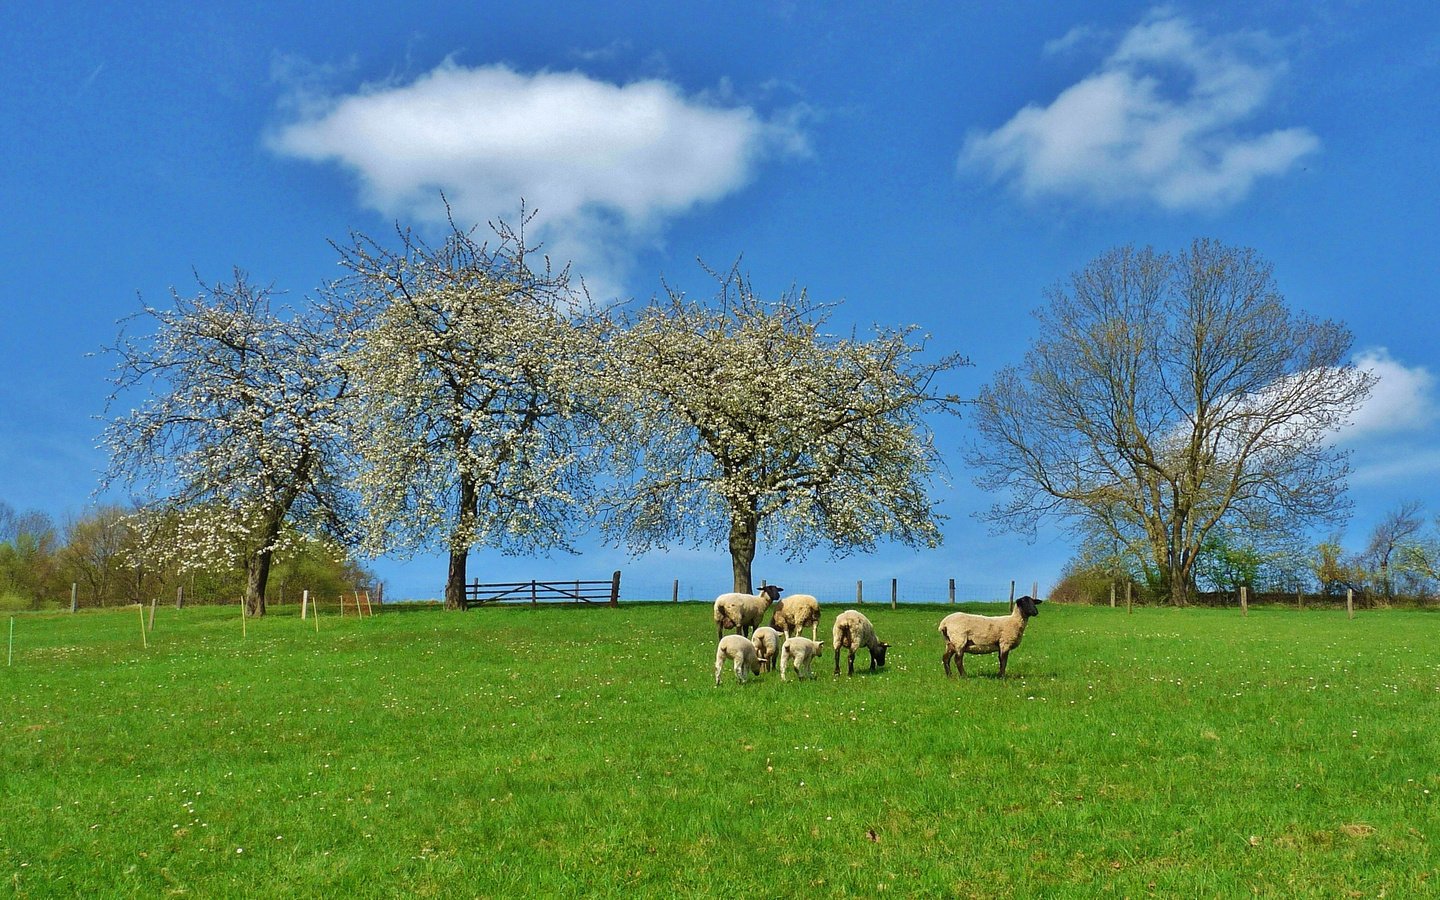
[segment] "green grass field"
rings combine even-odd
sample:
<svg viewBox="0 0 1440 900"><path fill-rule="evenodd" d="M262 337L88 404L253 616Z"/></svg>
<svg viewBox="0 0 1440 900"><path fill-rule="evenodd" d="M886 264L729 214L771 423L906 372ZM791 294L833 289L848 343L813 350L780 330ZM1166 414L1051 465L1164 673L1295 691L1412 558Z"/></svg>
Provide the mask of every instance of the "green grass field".
<svg viewBox="0 0 1440 900"><path fill-rule="evenodd" d="M137 609L15 616L13 664L4 669L0 730L0 874L12 896L240 897L843 896L1419 896L1440 892L1440 615L1414 612L1328 612L1120 609L1044 605L1001 681L995 657L968 657L966 679L945 681L935 623L953 607L866 607L891 652L890 665L872 677L863 651L854 678L833 677L828 654L814 682L713 683L714 632L708 605L638 604L614 608L498 608L451 614L432 610L322 620L318 633L287 606L242 630L237 608L159 609L145 649Z"/></svg>

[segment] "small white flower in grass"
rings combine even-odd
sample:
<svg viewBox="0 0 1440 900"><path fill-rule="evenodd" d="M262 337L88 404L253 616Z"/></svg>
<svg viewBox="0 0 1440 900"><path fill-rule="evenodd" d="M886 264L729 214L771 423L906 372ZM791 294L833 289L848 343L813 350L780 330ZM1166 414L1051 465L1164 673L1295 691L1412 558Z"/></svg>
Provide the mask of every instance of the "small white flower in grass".
<svg viewBox="0 0 1440 900"><path fill-rule="evenodd" d="M236 852L238 854L243 854L244 850L243 847L237 847Z"/></svg>

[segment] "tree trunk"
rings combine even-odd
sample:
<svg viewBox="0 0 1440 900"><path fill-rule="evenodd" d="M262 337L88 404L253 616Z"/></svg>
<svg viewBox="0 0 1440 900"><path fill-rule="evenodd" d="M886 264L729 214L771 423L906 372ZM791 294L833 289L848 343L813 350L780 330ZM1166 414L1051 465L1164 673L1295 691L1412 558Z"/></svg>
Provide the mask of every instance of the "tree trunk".
<svg viewBox="0 0 1440 900"><path fill-rule="evenodd" d="M271 510L263 528L261 549L250 556L247 562L247 574L246 595L244 600L247 610L247 615L253 617L266 615L265 595L273 557L273 549L280 534L286 512L293 497L293 491L292 496L284 503ZM142 586L137 582L137 588Z"/></svg>
<svg viewBox="0 0 1440 900"><path fill-rule="evenodd" d="M449 556L449 564L445 592L445 609L462 609L466 583L467 571L468 549L451 549Z"/></svg>
<svg viewBox="0 0 1440 900"><path fill-rule="evenodd" d="M247 617L263 616L266 612L265 593L272 560L272 551L267 548L251 556L247 563L247 580L245 601Z"/></svg>
<svg viewBox="0 0 1440 900"><path fill-rule="evenodd" d="M1172 606L1177 607L1187 607L1191 603L1194 584L1193 579L1193 565L1182 564L1171 568L1165 573L1165 582Z"/></svg>
<svg viewBox="0 0 1440 900"><path fill-rule="evenodd" d="M758 523L755 516L751 514L733 515L729 536L729 547L732 560L733 582L733 591L752 594L752 567L756 551L757 541L756 535Z"/></svg>
<svg viewBox="0 0 1440 900"><path fill-rule="evenodd" d="M449 564L445 592L445 609L463 609L468 553L472 537L478 499L478 489L473 476L463 471L458 477L459 485L458 521L450 542Z"/></svg>

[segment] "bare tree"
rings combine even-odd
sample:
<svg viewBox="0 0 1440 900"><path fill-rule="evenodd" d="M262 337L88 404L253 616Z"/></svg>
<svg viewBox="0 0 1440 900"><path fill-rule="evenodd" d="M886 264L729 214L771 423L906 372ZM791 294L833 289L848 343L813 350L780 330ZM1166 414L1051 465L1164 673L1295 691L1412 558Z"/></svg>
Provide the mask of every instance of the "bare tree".
<svg viewBox="0 0 1440 900"><path fill-rule="evenodd" d="M1383 602L1388 605L1394 598L1394 569L1397 563L1414 558L1413 552L1407 553L1407 548L1421 544L1419 538L1424 524L1420 513L1422 506L1418 500L1406 501L1390 512L1374 527L1368 544L1359 556L1358 562L1376 588Z"/></svg>
<svg viewBox="0 0 1440 900"><path fill-rule="evenodd" d="M582 296L571 288L568 270L530 267L537 254L525 244L523 211L518 229L495 225L496 244L481 243L454 225L438 247L402 230L395 249L359 234L339 252L351 275L336 292L337 303L351 311L352 323L343 366L355 382L351 408L359 487L367 528L366 546L378 552L408 552L437 547L450 554L445 590L446 608L461 606L470 548L487 545L509 553L568 548L587 491L595 441L586 431L583 400L589 394L598 343Z"/></svg>
<svg viewBox="0 0 1440 900"><path fill-rule="evenodd" d="M954 413L959 401L935 392L936 377L966 362L956 355L925 362L925 343L912 328L877 332L871 339L825 335L825 310L811 305L803 292L791 292L767 303L734 268L718 276L721 290L711 303L694 302L674 291L630 317L607 350L607 414L617 455L616 490L605 499L605 525L611 538L637 552L674 541L727 546L731 557L734 589L751 591L753 561L762 538L782 547L795 559L822 542L838 554L867 549L886 539L919 546L937 546L942 533L926 488L940 463L926 419L929 413Z"/></svg>
<svg viewBox="0 0 1440 900"><path fill-rule="evenodd" d="M127 550L132 542L128 512L122 507L109 505L99 507L88 514L71 519L64 527L65 545L59 552L60 567L73 581L84 585L88 598L94 605L103 606L123 584L127 559Z"/></svg>
<svg viewBox="0 0 1440 900"><path fill-rule="evenodd" d="M974 417L978 438L967 454L980 486L1005 497L984 515L1000 527L1031 533L1044 516L1097 528L1145 554L1173 603L1186 604L1194 585L1197 558L1208 536L1220 523L1261 532L1289 532L1345 516L1348 457L1326 440L1365 399L1375 379L1346 361L1351 339L1344 326L1291 312L1273 282L1271 267L1253 252L1199 239L1177 256L1125 247L1108 252L1049 292L1047 306L1037 313L1041 331L1021 364L1002 369L980 393Z"/></svg>
<svg viewBox="0 0 1440 900"><path fill-rule="evenodd" d="M193 298L172 291L173 309L148 307L129 319L153 322L153 333L134 338L123 331L108 352L116 358L109 409L143 395L139 405L113 418L101 437L112 458L100 490L121 484L137 495L142 519L158 522L177 512L170 551L182 569L237 565L247 571L245 601L250 615L264 615L266 585L274 551L288 538L287 521L301 533L345 535L349 516L338 451L345 432L336 406L345 389L342 372L333 364L332 326L308 314L283 316L272 308L272 291L254 286L238 269L232 281L203 287Z"/></svg>

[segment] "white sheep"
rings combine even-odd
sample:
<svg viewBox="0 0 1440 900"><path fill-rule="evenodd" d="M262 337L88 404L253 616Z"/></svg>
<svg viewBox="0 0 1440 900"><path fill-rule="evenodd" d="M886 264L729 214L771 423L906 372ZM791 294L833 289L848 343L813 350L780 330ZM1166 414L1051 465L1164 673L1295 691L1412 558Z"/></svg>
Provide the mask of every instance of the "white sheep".
<svg viewBox="0 0 1440 900"><path fill-rule="evenodd" d="M820 621L820 606L817 598L807 594L794 594L778 600L772 615L771 626L781 631L788 637L800 634L802 628L807 625L812 628L812 640L817 638L818 625Z"/></svg>
<svg viewBox="0 0 1440 900"><path fill-rule="evenodd" d="M999 653L999 676L1004 677L1009 652L1019 646L1028 620L1039 614L1037 604L1043 602L1027 595L1016 599L1014 611L1004 616L988 616L959 612L946 616L937 627L947 643L942 661L948 678L951 673L951 658L956 661L959 675L964 676L963 654L982 654Z"/></svg>
<svg viewBox="0 0 1440 900"><path fill-rule="evenodd" d="M744 684L751 673L758 674L760 670L758 656L754 643L747 638L737 634L731 634L723 637L718 643L715 661L715 683L717 687L721 684L722 670L726 660L733 660L734 671L738 682Z"/></svg>
<svg viewBox="0 0 1440 900"><path fill-rule="evenodd" d="M812 660L822 652L823 642L818 642L798 635L785 640L780 655L780 677L782 681L786 680L787 667L793 666L796 670L798 679L803 679L807 676L813 680Z"/></svg>
<svg viewBox="0 0 1440 900"><path fill-rule="evenodd" d="M871 664L870 671L874 672L877 666L883 666L889 644L878 641L871 621L855 609L847 609L835 618L832 628L832 640L835 651L835 665L834 674L838 675L840 653L841 649L848 649L849 653L847 674L853 675L855 651L862 646L869 650Z"/></svg>
<svg viewBox="0 0 1440 900"><path fill-rule="evenodd" d="M773 584L761 588L761 593L757 595L733 592L719 595L714 602L713 618L717 626L717 640L723 635L726 629L735 629L737 634L748 636L754 628L760 625L766 610L779 597L781 589Z"/></svg>
<svg viewBox="0 0 1440 900"><path fill-rule="evenodd" d="M782 637L781 633L772 627L764 626L755 629L751 636L757 652L762 672L774 670L777 656L780 650Z"/></svg>

